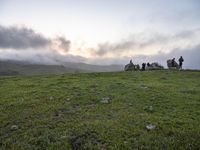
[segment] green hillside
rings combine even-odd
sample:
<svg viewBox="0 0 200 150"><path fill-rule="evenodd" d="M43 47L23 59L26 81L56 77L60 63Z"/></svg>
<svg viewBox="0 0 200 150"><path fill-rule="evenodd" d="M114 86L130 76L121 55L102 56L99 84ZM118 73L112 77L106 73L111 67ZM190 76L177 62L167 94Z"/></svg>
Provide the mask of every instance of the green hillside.
<svg viewBox="0 0 200 150"><path fill-rule="evenodd" d="M37 150L48 149L62 149L66 150L71 149L77 150L82 149L118 150L133 149L200 149L200 71L172 71L165 70L161 71L128 72L108 73L100 73L53 75L6 77L0 77L0 149L4 150L11 149Z"/></svg>
<svg viewBox="0 0 200 150"><path fill-rule="evenodd" d="M1 61L0 59L0 76L7 76L26 75L45 75L54 74L73 73L79 73L102 72L112 72L121 71L123 70L123 66L119 65L96 65L81 63L76 63L68 62L64 63L61 65L55 65L39 64L35 64L30 62L16 61Z"/></svg>
<svg viewBox="0 0 200 150"><path fill-rule="evenodd" d="M55 74L72 73L85 72L84 70L75 68L65 67L61 65L50 65L36 64L32 64L27 62L23 62L17 61L19 62L11 61L0 61L0 76L4 76L23 75L40 75L51 74Z"/></svg>

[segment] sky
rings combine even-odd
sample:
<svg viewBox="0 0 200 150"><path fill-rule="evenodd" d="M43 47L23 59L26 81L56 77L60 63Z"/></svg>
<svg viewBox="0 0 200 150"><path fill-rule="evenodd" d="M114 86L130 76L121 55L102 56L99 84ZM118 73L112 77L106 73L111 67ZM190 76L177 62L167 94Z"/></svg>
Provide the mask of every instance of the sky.
<svg viewBox="0 0 200 150"><path fill-rule="evenodd" d="M51 63L61 63L66 61L77 62L82 62L94 64L126 64L131 58L135 64L149 61L156 62L166 65L166 60L175 57L177 60L181 55L185 58L184 68L195 68L200 69L200 0L108 0L31 0L0 0L0 59L9 59L38 62Z"/></svg>

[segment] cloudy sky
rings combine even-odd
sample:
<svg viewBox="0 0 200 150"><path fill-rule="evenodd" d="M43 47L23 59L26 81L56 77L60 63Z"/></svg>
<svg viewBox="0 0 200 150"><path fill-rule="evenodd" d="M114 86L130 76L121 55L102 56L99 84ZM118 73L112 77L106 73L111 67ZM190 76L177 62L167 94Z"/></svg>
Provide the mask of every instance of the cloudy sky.
<svg viewBox="0 0 200 150"><path fill-rule="evenodd" d="M174 57L178 59L182 55L185 59L184 68L195 68L200 69L200 0L35 0L31 1L23 0L0 0L0 59L28 60L33 62L56 63L61 63L66 61L92 63L99 64L126 64L131 59L136 63L140 63L144 61L158 62L165 65L168 58Z"/></svg>

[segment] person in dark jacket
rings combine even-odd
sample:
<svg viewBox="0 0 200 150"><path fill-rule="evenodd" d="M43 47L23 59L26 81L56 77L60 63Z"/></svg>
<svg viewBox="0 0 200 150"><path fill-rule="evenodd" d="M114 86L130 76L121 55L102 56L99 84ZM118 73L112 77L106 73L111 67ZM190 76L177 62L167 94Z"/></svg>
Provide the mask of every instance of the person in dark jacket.
<svg viewBox="0 0 200 150"><path fill-rule="evenodd" d="M172 61L172 67L175 67L175 58L173 58Z"/></svg>
<svg viewBox="0 0 200 150"><path fill-rule="evenodd" d="M150 63L148 61L147 66L148 67L150 67Z"/></svg>
<svg viewBox="0 0 200 150"><path fill-rule="evenodd" d="M182 56L179 58L179 63L180 69L182 69L182 65L184 61L184 60Z"/></svg>
<svg viewBox="0 0 200 150"><path fill-rule="evenodd" d="M144 71L146 66L146 63L142 63L142 71Z"/></svg>
<svg viewBox="0 0 200 150"><path fill-rule="evenodd" d="M131 66L133 64L132 60L131 58L130 62Z"/></svg>

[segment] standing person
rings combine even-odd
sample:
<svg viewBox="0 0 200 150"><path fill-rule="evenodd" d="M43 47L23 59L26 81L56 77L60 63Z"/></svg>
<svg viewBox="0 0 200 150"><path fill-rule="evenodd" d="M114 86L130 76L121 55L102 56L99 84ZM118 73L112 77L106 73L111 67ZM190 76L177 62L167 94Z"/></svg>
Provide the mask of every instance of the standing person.
<svg viewBox="0 0 200 150"><path fill-rule="evenodd" d="M172 61L172 67L175 67L175 58L173 58Z"/></svg>
<svg viewBox="0 0 200 150"><path fill-rule="evenodd" d="M180 69L182 69L182 65L184 61L184 60L182 56L179 58L179 63Z"/></svg>
<svg viewBox="0 0 200 150"><path fill-rule="evenodd" d="M142 63L142 71L144 71L146 66L146 63Z"/></svg>
<svg viewBox="0 0 200 150"><path fill-rule="evenodd" d="M147 66L148 67L150 67L150 63L148 61Z"/></svg>
<svg viewBox="0 0 200 150"><path fill-rule="evenodd" d="M130 60L130 64L133 64L132 59Z"/></svg>

